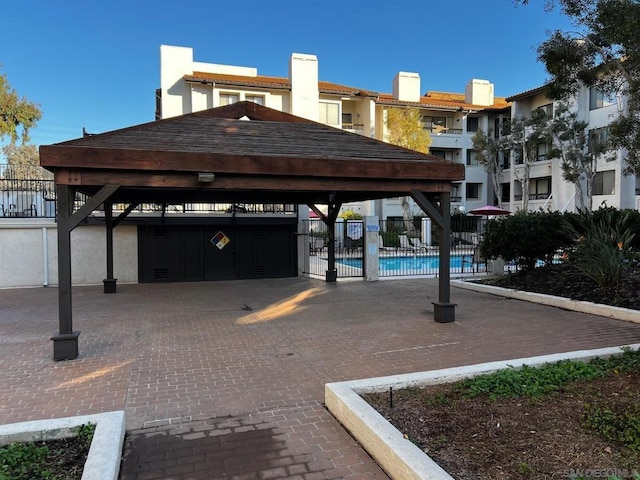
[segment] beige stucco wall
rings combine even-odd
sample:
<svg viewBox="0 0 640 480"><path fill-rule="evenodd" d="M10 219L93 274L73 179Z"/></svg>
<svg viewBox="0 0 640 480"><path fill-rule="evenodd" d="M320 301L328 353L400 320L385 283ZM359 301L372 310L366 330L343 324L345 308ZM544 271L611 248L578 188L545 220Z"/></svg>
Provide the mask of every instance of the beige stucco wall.
<svg viewBox="0 0 640 480"><path fill-rule="evenodd" d="M54 286L58 284L57 273L57 225L50 219L18 220L3 220L0 225L0 288L32 287L49 285ZM104 226L78 226L72 233L72 281L74 285L91 284L100 284L106 275L106 240ZM114 276L122 283L137 282L138 277L137 226L119 226L114 231Z"/></svg>

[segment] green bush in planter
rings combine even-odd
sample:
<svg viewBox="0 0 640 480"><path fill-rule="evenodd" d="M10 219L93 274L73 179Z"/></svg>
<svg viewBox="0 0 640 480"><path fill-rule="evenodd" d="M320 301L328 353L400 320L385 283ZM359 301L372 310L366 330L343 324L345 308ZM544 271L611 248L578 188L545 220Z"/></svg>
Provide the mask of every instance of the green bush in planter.
<svg viewBox="0 0 640 480"><path fill-rule="evenodd" d="M492 259L501 257L507 262L514 262L523 269L531 269L535 267L537 261L541 261L547 264L551 263L554 255L557 251L570 245L571 240L566 231L566 222L559 212L524 212L488 221L485 226L484 234L480 245L481 253L485 258Z"/></svg>

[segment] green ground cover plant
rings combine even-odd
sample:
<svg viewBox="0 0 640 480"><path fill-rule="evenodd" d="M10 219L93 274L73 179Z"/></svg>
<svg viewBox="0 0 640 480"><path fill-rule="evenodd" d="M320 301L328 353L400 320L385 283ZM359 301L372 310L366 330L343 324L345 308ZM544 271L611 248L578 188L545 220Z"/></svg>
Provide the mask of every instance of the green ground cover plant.
<svg viewBox="0 0 640 480"><path fill-rule="evenodd" d="M13 443L0 447L0 480L32 480L36 479L49 480L79 480L82 476L83 469L95 429L94 423L78 426L74 436L66 439L26 443Z"/></svg>
<svg viewBox="0 0 640 480"><path fill-rule="evenodd" d="M389 393L365 394L364 398L408 438L429 455L457 480L504 480L540 480L564 478L578 480L605 478L609 480L640 480L640 351L623 348L619 354L605 358L596 358L586 362L567 360L535 367L509 368L456 383L393 391L393 407L389 403Z"/></svg>

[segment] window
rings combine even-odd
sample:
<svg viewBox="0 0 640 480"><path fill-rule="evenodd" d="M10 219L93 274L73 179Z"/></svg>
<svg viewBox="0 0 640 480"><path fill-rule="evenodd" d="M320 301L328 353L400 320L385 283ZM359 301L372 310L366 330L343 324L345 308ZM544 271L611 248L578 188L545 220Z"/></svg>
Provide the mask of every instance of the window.
<svg viewBox="0 0 640 480"><path fill-rule="evenodd" d="M542 144L537 145L536 150L536 161L543 161L548 160L548 145L544 143Z"/></svg>
<svg viewBox="0 0 640 480"><path fill-rule="evenodd" d="M473 150L467 150L467 158L466 165L471 166L476 166L478 165L477 152Z"/></svg>
<svg viewBox="0 0 640 480"><path fill-rule="evenodd" d="M422 117L423 123L423 128L432 132L436 132L436 133L448 130L447 129L447 117L424 116Z"/></svg>
<svg viewBox="0 0 640 480"><path fill-rule="evenodd" d="M530 179L529 200L543 199L547 199L551 193L551 177L543 177L541 178Z"/></svg>
<svg viewBox="0 0 640 480"><path fill-rule="evenodd" d="M496 139L500 137L500 118L495 118L494 121L494 138L496 138Z"/></svg>
<svg viewBox="0 0 640 480"><path fill-rule="evenodd" d="M598 128L589 130L588 135L589 140L588 143L588 153L594 153L600 151L608 143L609 131L607 127Z"/></svg>
<svg viewBox="0 0 640 480"><path fill-rule="evenodd" d="M509 203L510 201L510 183L502 183L501 186L501 201L505 203Z"/></svg>
<svg viewBox="0 0 640 480"><path fill-rule="evenodd" d="M453 161L453 151L449 150L430 150L430 154L441 158L449 161Z"/></svg>
<svg viewBox="0 0 640 480"><path fill-rule="evenodd" d="M510 152L509 150L505 150L499 153L501 153L501 165L502 169L507 170L510 168Z"/></svg>
<svg viewBox="0 0 640 480"><path fill-rule="evenodd" d="M339 125L339 105L335 103L321 102L319 104L319 121L326 124L331 125Z"/></svg>
<svg viewBox="0 0 640 480"><path fill-rule="evenodd" d="M550 104L544 105L538 108L543 111L547 119L552 119L553 117L553 105L552 103Z"/></svg>
<svg viewBox="0 0 640 480"><path fill-rule="evenodd" d="M469 199L479 199L480 197L482 184L480 183L467 183L466 186L466 198Z"/></svg>
<svg viewBox="0 0 640 480"><path fill-rule="evenodd" d="M524 163L524 153L522 148L518 148L514 150L514 158L515 164L519 165Z"/></svg>
<svg viewBox="0 0 640 480"><path fill-rule="evenodd" d="M260 95L245 95L245 100L248 101L256 103L260 105L265 105L265 97Z"/></svg>
<svg viewBox="0 0 640 480"><path fill-rule="evenodd" d="M351 113L342 113L342 121L343 125L346 124L353 125L353 114Z"/></svg>
<svg viewBox="0 0 640 480"><path fill-rule="evenodd" d="M457 183L452 183L451 186L450 201L453 202L459 202L462 200L460 191L460 187L461 185Z"/></svg>
<svg viewBox="0 0 640 480"><path fill-rule="evenodd" d="M501 134L504 136L511 134L511 122L509 118L502 118L501 125Z"/></svg>
<svg viewBox="0 0 640 480"><path fill-rule="evenodd" d="M469 132L477 132L479 127L479 121L478 117L467 117L467 127L466 131Z"/></svg>
<svg viewBox="0 0 640 480"><path fill-rule="evenodd" d="M610 94L606 94L593 87L590 90L590 110L598 109L618 103L616 101L615 95Z"/></svg>
<svg viewBox="0 0 640 480"><path fill-rule="evenodd" d="M233 104L238 102L239 98L238 94L222 93L220 95L220 106L223 106Z"/></svg>
<svg viewBox="0 0 640 480"><path fill-rule="evenodd" d="M613 170L606 171L596 172L593 181L592 191L593 195L610 195L614 194L615 190L615 171Z"/></svg>

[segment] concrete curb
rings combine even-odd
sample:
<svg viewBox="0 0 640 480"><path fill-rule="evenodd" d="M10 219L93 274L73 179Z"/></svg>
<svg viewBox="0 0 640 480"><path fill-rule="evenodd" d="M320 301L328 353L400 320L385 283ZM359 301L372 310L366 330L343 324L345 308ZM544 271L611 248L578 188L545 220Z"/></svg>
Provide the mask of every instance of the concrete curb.
<svg viewBox="0 0 640 480"><path fill-rule="evenodd" d="M59 439L71 437L75 434L75 428L83 424L92 423L96 425L95 431L83 472L82 480L118 480L123 445L125 433L125 411L114 411L92 415L88 415L47 420L40 420L10 424L0 426L0 445L4 445L14 442L26 442Z"/></svg>
<svg viewBox="0 0 640 480"><path fill-rule="evenodd" d="M487 363L446 369L325 384L325 404L330 412L354 437L379 464L392 479L423 480L453 480L453 478L420 449L406 438L381 415L359 396L363 393L382 392L394 388L419 387L444 383L449 383L510 367L533 366L569 359L586 361L592 358L607 356L620 353L622 347L611 347L593 350L585 350ZM632 344L630 348L639 350L640 344Z"/></svg>
<svg viewBox="0 0 640 480"><path fill-rule="evenodd" d="M601 316L636 323L640 323L640 311L629 309L582 301L573 300L544 294L534 293L482 284L466 281L452 280L450 285L465 289L489 294L547 305L573 311Z"/></svg>

